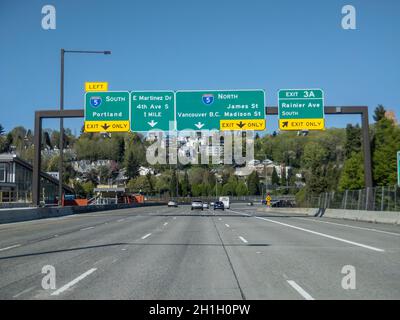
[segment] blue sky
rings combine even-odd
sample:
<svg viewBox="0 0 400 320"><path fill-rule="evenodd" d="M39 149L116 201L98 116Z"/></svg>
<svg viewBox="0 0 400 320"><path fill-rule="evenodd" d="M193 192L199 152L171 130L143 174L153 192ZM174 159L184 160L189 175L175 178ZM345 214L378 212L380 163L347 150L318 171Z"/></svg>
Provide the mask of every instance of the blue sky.
<svg viewBox="0 0 400 320"><path fill-rule="evenodd" d="M322 88L325 93L325 105L369 105L371 114L377 104L383 104L400 118L400 1L380 0L348 1L332 0L304 0L300 1L278 0L218 1L170 0L132 1L72 0L66 1L0 0L0 122L8 131L19 124L32 129L34 110L58 108L59 103L60 49L112 50L112 55L66 55L65 73L65 108L83 108L84 81L108 81L110 90L244 89L249 88L261 88L267 92L267 105L277 105L277 90L284 88ZM357 30L345 30L341 29L342 7L347 4L354 5L357 15ZM42 30L42 7L48 3L56 7L56 30ZM327 116L327 126L341 127L350 122L359 122L358 116ZM84 120L66 120L66 125L78 133ZM267 117L267 131L277 130L277 117ZM57 121L45 120L44 127L57 128Z"/></svg>

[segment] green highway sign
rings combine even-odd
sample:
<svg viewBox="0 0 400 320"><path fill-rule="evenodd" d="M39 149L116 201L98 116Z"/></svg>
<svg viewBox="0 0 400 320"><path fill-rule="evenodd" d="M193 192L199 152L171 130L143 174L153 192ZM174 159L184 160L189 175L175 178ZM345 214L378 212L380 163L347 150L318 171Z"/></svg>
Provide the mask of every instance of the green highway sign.
<svg viewBox="0 0 400 320"><path fill-rule="evenodd" d="M131 91L131 131L135 131L135 132L155 130L168 131L175 129L174 120L174 108L175 96L173 91ZM172 127L170 129L170 123Z"/></svg>
<svg viewBox="0 0 400 320"><path fill-rule="evenodd" d="M130 128L129 124L130 116L129 114L130 110L130 94L126 91L113 91L111 92L89 92L85 93L84 110L85 115L84 120L85 121L84 128L85 132L128 132Z"/></svg>
<svg viewBox="0 0 400 320"><path fill-rule="evenodd" d="M279 128L282 130L322 130L325 128L324 117L324 92L320 89L283 89L278 91L278 106Z"/></svg>
<svg viewBox="0 0 400 320"><path fill-rule="evenodd" d="M177 131L193 130L197 131L202 130L265 130L265 92L262 90L224 90L220 91L212 90L204 90L200 91L176 91L176 127Z"/></svg>
<svg viewBox="0 0 400 320"><path fill-rule="evenodd" d="M398 186L400 186L400 151L398 151L397 154L397 174Z"/></svg>

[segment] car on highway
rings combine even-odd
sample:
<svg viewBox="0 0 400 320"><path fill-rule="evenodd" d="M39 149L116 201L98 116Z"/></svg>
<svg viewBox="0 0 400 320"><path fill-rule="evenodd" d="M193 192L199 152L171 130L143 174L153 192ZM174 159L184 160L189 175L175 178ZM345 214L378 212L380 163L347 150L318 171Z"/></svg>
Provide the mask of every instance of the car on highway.
<svg viewBox="0 0 400 320"><path fill-rule="evenodd" d="M211 201L210 206L214 206L214 202L212 202Z"/></svg>
<svg viewBox="0 0 400 320"><path fill-rule="evenodd" d="M167 205L169 206L167 207L178 207L178 205L176 201L170 200Z"/></svg>
<svg viewBox="0 0 400 320"><path fill-rule="evenodd" d="M203 202L203 209L209 209L209 205L206 201L204 204Z"/></svg>
<svg viewBox="0 0 400 320"><path fill-rule="evenodd" d="M216 201L214 204L213 209L215 210L220 209L225 210L225 206L223 202L221 201Z"/></svg>
<svg viewBox="0 0 400 320"><path fill-rule="evenodd" d="M201 209L201 210L205 209L203 207L203 202L200 200L194 200L193 202L192 200L191 206L191 210L197 209Z"/></svg>

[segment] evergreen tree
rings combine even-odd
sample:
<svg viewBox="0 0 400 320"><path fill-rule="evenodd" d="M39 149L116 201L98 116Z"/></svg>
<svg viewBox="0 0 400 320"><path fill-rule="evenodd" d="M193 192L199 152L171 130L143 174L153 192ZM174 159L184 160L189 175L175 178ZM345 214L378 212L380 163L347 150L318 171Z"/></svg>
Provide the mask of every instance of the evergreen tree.
<svg viewBox="0 0 400 320"><path fill-rule="evenodd" d="M132 150L131 152L128 153L128 156L125 163L126 172L126 176L130 179L136 178L139 174L140 165L138 160L134 154Z"/></svg>
<svg viewBox="0 0 400 320"><path fill-rule="evenodd" d="M257 171L254 171L248 176L247 181L248 191L249 195L259 195L260 193L260 180Z"/></svg>
<svg viewBox="0 0 400 320"><path fill-rule="evenodd" d="M272 185L274 186L278 186L279 184L279 177L277 173L275 166L273 169L271 180Z"/></svg>
<svg viewBox="0 0 400 320"><path fill-rule="evenodd" d="M176 197L177 195L177 186L178 188L177 174L176 170L172 170L171 172L170 187L170 194L172 197Z"/></svg>
<svg viewBox="0 0 400 320"><path fill-rule="evenodd" d="M385 118L386 109L385 109L383 105L381 105L381 104L377 106L374 111L373 119L377 122L384 118Z"/></svg>
<svg viewBox="0 0 400 320"><path fill-rule="evenodd" d="M5 131L4 128L0 123L0 137L4 135Z"/></svg>
<svg viewBox="0 0 400 320"><path fill-rule="evenodd" d="M391 119L383 118L375 124L375 129L372 154L373 166L373 179L375 185L384 186L394 185L397 181L397 162L396 155L398 150L400 150L400 128L394 124L394 123Z"/></svg>
<svg viewBox="0 0 400 320"><path fill-rule="evenodd" d="M361 151L361 129L359 125L354 126L350 124L348 124L346 128L346 135L345 150L345 154L346 158L350 158L352 156L353 152L357 153Z"/></svg>
<svg viewBox="0 0 400 320"><path fill-rule="evenodd" d="M185 197L188 196L190 187L189 183L189 179L187 171L185 170L184 176L183 180L181 184L181 189L182 193L181 195Z"/></svg>
<svg viewBox="0 0 400 320"><path fill-rule="evenodd" d="M281 176L280 182L281 186L286 187L287 185L286 169L284 169Z"/></svg>

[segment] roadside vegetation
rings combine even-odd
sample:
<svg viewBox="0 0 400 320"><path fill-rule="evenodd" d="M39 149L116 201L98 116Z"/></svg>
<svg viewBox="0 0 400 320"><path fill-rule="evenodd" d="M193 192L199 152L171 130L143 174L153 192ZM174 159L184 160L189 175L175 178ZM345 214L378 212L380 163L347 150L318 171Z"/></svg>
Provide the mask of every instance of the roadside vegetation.
<svg viewBox="0 0 400 320"><path fill-rule="evenodd" d="M64 181L72 186L80 196L91 197L95 185L109 183L122 175L126 178L125 182L130 191L156 195L167 194L171 196L203 196L224 195L239 196L264 194L268 191L273 194L296 194L297 200L301 202L308 195L331 191L356 190L364 187L364 176L361 128L357 125L348 124L346 128L330 128L324 131L306 132L286 132L269 134L262 137L257 136L255 143L255 160L265 161L267 158L277 165L290 168L287 173L279 175L274 167L267 182L261 174L255 171L245 178L235 175L235 167L231 165L149 165L146 160L146 147L151 144L143 135L134 133L97 134L81 132L79 136L75 136L66 128L64 143L65 150ZM386 117L386 109L380 105L375 109L373 117L375 122L370 125L371 147L374 185L379 186L395 185L397 181L396 170L396 152L400 150L400 128L393 119ZM32 132L24 127L16 127L8 132L0 125L0 153L13 152L32 164L34 148ZM42 139L42 170L49 172L58 170L59 131L46 129ZM112 165L97 167L86 172L76 172L71 164L80 160L111 160ZM140 168L145 168L148 172L140 176Z"/></svg>

